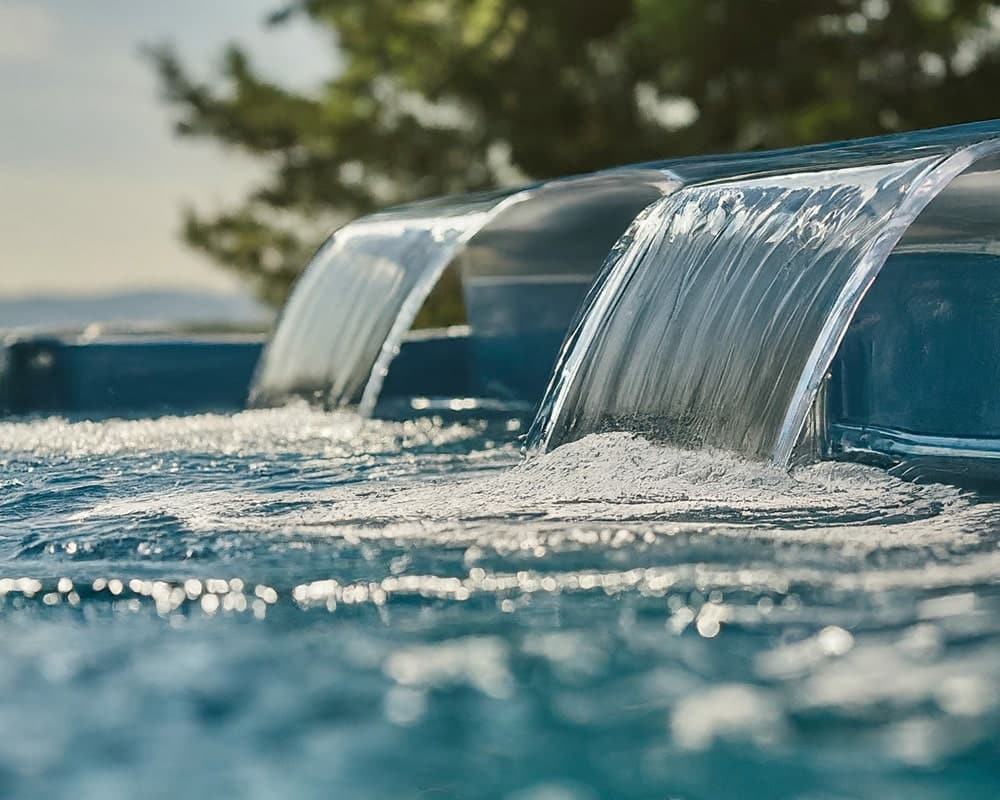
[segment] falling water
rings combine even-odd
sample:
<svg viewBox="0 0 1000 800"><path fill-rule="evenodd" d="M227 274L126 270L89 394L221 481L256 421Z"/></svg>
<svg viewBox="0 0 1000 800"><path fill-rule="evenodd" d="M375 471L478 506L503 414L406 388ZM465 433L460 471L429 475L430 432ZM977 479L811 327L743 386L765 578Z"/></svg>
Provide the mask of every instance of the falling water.
<svg viewBox="0 0 1000 800"><path fill-rule="evenodd" d="M497 193L454 199L447 204L420 204L363 218L335 232L316 255L285 308L280 323L261 360L250 395L251 406L277 405L296 395L317 399L332 407L359 403L363 412L370 412L378 397L387 370L420 307L459 248L499 210L520 197Z"/></svg>
<svg viewBox="0 0 1000 800"><path fill-rule="evenodd" d="M975 147L956 152L925 146L918 157L886 159L887 163L871 163L871 154L844 167L690 185L647 208L616 247L566 343L533 434L536 444L551 447L600 430L635 430L685 446L710 445L787 463L824 373L859 301L903 232L936 192L977 157ZM740 165L694 164L707 175L738 171Z"/></svg>
<svg viewBox="0 0 1000 800"><path fill-rule="evenodd" d="M291 396L306 396L334 407L357 404L364 415L372 412L391 362L429 291L461 251L467 301L488 298L487 310L477 310L472 338L487 343L476 354L481 385L532 383L531 376L549 368L551 353L532 332L557 304L560 324L544 326L545 337L560 333L607 244L604 238L612 208L639 215L612 251L566 342L535 427L535 441L549 447L597 431L623 428L652 434L686 446L707 444L787 463L824 375L860 301L904 232L938 192L993 145L1000 130L995 123L973 125L772 153L703 158L645 165L536 186L519 192L493 193L412 205L370 216L341 229L322 248L293 294L259 368L251 396L252 405L279 404ZM600 224L605 228L582 257L573 248ZM556 287L558 298L540 292Z"/></svg>

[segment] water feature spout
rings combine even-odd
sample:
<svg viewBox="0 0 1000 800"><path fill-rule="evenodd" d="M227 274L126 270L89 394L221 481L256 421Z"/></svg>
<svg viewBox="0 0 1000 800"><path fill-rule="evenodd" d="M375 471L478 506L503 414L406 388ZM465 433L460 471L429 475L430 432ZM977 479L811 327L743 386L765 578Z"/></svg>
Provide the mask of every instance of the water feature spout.
<svg viewBox="0 0 1000 800"><path fill-rule="evenodd" d="M355 404L365 416L373 412L392 363L424 301L448 266L460 271L469 326L469 346L452 350L468 356L469 393L536 406L543 392L563 338L585 294L614 243L642 209L680 184L664 170L631 168L552 181L520 190L413 204L360 219L335 233L317 254L293 292L261 361L251 394L251 405L278 405L297 395L334 407ZM413 385L414 395L425 391L420 384Z"/></svg>
<svg viewBox="0 0 1000 800"><path fill-rule="evenodd" d="M908 296L903 290L875 292L862 314L857 313L887 262L886 282L928 285L928 269L957 276L978 270L967 257L996 258L1000 222L981 210L996 207L1000 171L987 167L1000 148L1000 122L989 122L790 150L656 162L538 184L527 189L414 204L363 218L331 236L296 288L258 369L251 402L256 405L279 403L291 395L307 395L330 406L357 405L363 414L372 414L392 362L427 295L448 266L460 273L469 326L460 356L470 395L535 404L549 383L530 438L533 447L549 448L606 429L637 431L687 447L714 446L784 465L799 459L912 449L917 404L942 412L942 396L923 388L920 401L891 419L863 410L885 407L888 383L906 378L899 332L909 330L906 313L888 312L885 298ZM968 448L981 449L984 434L1000 439L990 411L969 417ZM965 296L953 287L928 290L910 304ZM847 357L860 348L898 366L892 375L874 368L872 359ZM935 423L915 433L938 439L955 427ZM993 324L997 310L988 302L977 314ZM970 351L951 349L945 358L960 364ZM919 365L927 378L933 358Z"/></svg>
<svg viewBox="0 0 1000 800"><path fill-rule="evenodd" d="M817 393L856 310L890 254L926 206L966 168L997 151L1000 124L988 123L749 157L671 163L686 186L647 209L615 248L566 342L532 435L534 445L548 448L603 429L639 431L686 446L712 445L786 465L792 459Z"/></svg>
<svg viewBox="0 0 1000 800"><path fill-rule="evenodd" d="M333 234L315 256L293 292L259 364L250 396L251 406L278 405L295 396L306 397L332 407L361 404L370 412L376 401L390 363L428 294L461 246L506 203L518 201L523 194L504 192L417 204L371 215L348 225Z"/></svg>

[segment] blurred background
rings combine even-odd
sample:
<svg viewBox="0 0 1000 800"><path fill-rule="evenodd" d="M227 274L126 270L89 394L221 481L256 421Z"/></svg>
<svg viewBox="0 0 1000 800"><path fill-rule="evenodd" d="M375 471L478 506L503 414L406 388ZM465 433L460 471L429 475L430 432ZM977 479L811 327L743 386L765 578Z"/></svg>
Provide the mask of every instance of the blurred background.
<svg viewBox="0 0 1000 800"><path fill-rule="evenodd" d="M91 319L212 319L238 325L264 325L311 254L330 229L374 208L438 194L476 190L640 161L712 152L771 148L996 117L994 90L1000 80L1000 3L977 0L289 0L174 0L168 4L127 0L0 0L0 326L53 316L66 325Z"/></svg>
<svg viewBox="0 0 1000 800"><path fill-rule="evenodd" d="M336 65L329 36L302 21L271 30L262 25L263 16L275 6L273 0L172 0L168 3L103 0L81 3L64 0L0 0L0 327L81 325L91 321L221 321L242 324L265 324L269 313L253 300L253 292L240 279L182 240L182 209L189 203L210 211L237 202L266 174L266 167L233 148L178 139L172 129L172 110L162 102L158 76L142 49L153 43L169 43L190 68L208 76L217 71L221 50L232 42L254 54L270 78L301 91L317 92Z"/></svg>

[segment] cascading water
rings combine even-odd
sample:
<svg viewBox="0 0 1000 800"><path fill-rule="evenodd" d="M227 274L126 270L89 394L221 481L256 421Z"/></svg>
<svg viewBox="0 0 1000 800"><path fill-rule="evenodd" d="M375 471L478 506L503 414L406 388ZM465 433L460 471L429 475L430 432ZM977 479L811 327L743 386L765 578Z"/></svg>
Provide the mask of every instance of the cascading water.
<svg viewBox="0 0 1000 800"><path fill-rule="evenodd" d="M803 171L802 153L764 154L755 166L736 160L677 163L674 168L690 185L646 210L616 248L568 338L532 435L534 444L549 448L599 430L638 430L685 446L712 445L787 464L823 377L857 305L902 234L931 199L960 172L993 148L998 128L978 125L912 135L891 147L882 139L868 145L813 150L814 169ZM745 176L738 180L718 180L727 173Z"/></svg>
<svg viewBox="0 0 1000 800"><path fill-rule="evenodd" d="M425 299L450 263L460 270L470 331L471 370L475 376L467 388L483 396L535 405L539 400L564 335L582 299L610 249L638 212L680 184L665 170L632 168L552 181L519 191L417 204L364 218L337 232L320 251L297 286L263 358L251 396L252 405L276 405L293 396L304 396L334 406L357 404L363 416L372 413L392 361Z"/></svg>
<svg viewBox="0 0 1000 800"><path fill-rule="evenodd" d="M665 199L645 217L630 249L616 267L590 311L590 328L578 344L581 349L566 366L569 384L554 411L565 426L558 436L564 439L612 426L654 432L680 444L707 444L765 456L773 449L789 403L818 333L832 309L861 252L887 224L904 187L930 167L926 159L905 164L767 180L692 187Z"/></svg>
<svg viewBox="0 0 1000 800"><path fill-rule="evenodd" d="M803 431L816 438L821 428L805 426L812 403L860 302L900 239L928 203L957 176L993 149L1000 124L978 124L771 153L702 158L643 165L545 183L526 190L417 204L377 214L347 226L328 240L296 289L260 365L250 401L255 405L277 404L293 395L322 399L328 406L359 405L362 414L372 413L391 362L426 297L449 263L461 270L470 326L471 390L487 396L533 403L573 309L613 238L638 213L627 233L616 243L565 344L533 431L533 443L550 447L595 431L621 429L645 432L685 446L712 445L787 464Z"/></svg>
<svg viewBox="0 0 1000 800"><path fill-rule="evenodd" d="M371 412L390 364L422 304L459 248L504 205L524 196L498 193L455 199L446 204L420 204L363 218L337 231L317 253L284 310L280 322L261 359L250 395L251 406L277 405L296 395L322 400L330 407L360 404L363 412Z"/></svg>

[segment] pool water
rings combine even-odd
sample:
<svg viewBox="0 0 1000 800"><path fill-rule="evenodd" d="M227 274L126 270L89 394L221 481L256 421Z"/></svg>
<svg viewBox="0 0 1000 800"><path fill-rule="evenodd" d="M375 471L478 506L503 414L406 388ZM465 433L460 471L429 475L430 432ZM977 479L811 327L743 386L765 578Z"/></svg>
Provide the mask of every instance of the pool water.
<svg viewBox="0 0 1000 800"><path fill-rule="evenodd" d="M545 455L521 460L518 419L384 422L296 407L223 416L85 422L45 419L0 423L0 728L0 798L494 798L518 800L781 798L995 798L1000 782L1000 513L992 502L944 486L907 483L862 465L823 464L787 473L715 452L684 453L621 433L589 436Z"/></svg>

